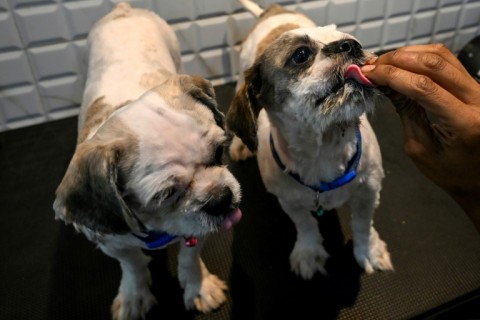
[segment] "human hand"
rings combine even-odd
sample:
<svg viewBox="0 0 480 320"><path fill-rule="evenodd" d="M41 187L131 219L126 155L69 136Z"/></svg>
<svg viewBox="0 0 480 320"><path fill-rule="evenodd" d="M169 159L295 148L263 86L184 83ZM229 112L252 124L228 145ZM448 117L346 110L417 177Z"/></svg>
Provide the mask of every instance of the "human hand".
<svg viewBox="0 0 480 320"><path fill-rule="evenodd" d="M361 70L375 85L388 87L394 91L391 98L401 119L404 135L404 147L406 152L413 160L418 168L431 180L449 193L474 221L480 231L480 85L469 74L453 54L442 44L408 46L385 54L376 59L371 60Z"/></svg>

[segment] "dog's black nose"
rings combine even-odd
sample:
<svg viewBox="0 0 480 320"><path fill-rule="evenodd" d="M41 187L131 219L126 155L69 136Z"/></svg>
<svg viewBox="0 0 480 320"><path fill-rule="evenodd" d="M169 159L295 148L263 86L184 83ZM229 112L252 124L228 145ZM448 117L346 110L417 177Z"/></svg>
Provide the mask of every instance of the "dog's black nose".
<svg viewBox="0 0 480 320"><path fill-rule="evenodd" d="M322 48L322 52L327 56L337 54L346 54L353 57L357 57L362 55L362 47L360 43L353 39L342 39L344 40L335 41L330 43L326 45Z"/></svg>
<svg viewBox="0 0 480 320"><path fill-rule="evenodd" d="M233 198L233 194L229 187L225 187L223 191L216 197L212 197L209 201L204 204L203 209L206 213L210 215L215 216L228 213L231 209L232 202Z"/></svg>
<svg viewBox="0 0 480 320"><path fill-rule="evenodd" d="M345 39L347 40L342 40L337 43L336 46L336 53L340 53L344 52L349 53L353 53L362 49L361 45L356 40L350 39Z"/></svg>

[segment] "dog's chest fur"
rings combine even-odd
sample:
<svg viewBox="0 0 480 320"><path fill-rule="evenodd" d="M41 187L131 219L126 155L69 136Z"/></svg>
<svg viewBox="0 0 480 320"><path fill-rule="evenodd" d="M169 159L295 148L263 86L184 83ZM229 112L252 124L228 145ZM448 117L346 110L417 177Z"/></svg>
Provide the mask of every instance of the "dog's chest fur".
<svg viewBox="0 0 480 320"><path fill-rule="evenodd" d="M332 137L331 141L321 142L321 138L311 132L311 128L298 126L298 130L292 130L282 131L281 135L276 135L277 129L273 127L265 111L261 111L258 120L258 142L257 157L259 169L262 173L262 178L269 192L289 199L293 202L297 201L311 210L316 210L320 203L326 209L337 208L347 201L354 183L335 190L320 194L301 184L282 171L273 158L270 145L270 133L275 139L277 152L289 171L297 173L302 177L304 184L315 185L322 181L330 181L342 175L349 159L355 154L356 148L355 141L352 140L341 148L337 147L341 144L342 137ZM285 145L281 136L285 136L289 143L288 150L283 150ZM354 130L345 134L355 136Z"/></svg>

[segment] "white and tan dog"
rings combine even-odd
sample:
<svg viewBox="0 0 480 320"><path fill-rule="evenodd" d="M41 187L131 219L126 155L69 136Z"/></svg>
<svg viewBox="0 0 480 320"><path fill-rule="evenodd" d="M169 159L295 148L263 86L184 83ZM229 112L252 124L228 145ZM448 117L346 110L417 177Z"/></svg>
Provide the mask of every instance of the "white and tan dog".
<svg viewBox="0 0 480 320"><path fill-rule="evenodd" d="M112 305L113 319L141 319L157 301L150 291L151 276L148 267L150 258L142 253L142 249L158 249L185 238L185 245L180 245L178 260L178 279L184 290L184 301L186 308L207 312L218 307L225 301L225 283L209 272L200 257L200 251L206 236L215 231L228 229L240 219L241 213L238 207L241 198L239 184L230 172L220 162L226 137L223 127L224 117L217 109L213 87L203 78L176 74L181 70L179 45L172 29L158 16L146 10L131 8L127 3L120 3L95 25L89 35L89 57L88 76L79 119L78 145L65 175L56 192L54 207L56 218L72 224L100 247L103 252L119 261L122 269L122 278L118 293Z"/></svg>
<svg viewBox="0 0 480 320"><path fill-rule="evenodd" d="M359 67L372 55L363 51L360 44L350 35L337 31L335 26L318 27L304 15L287 10L278 5L272 5L264 11L254 3L243 0L244 5L260 18L243 42L240 55L244 76L240 76L236 94L227 114L227 128L236 135L230 149L230 157L235 160L244 159L256 150L259 169L266 188L277 197L281 206L295 224L297 232L296 242L290 257L291 269L302 278L309 279L317 272L325 273L324 264L328 255L323 246L315 215L321 215L324 211L348 204L351 210L351 223L353 232L354 254L358 264L368 272L393 269L386 245L380 238L373 226L374 211L378 204L383 174L381 155L376 137L365 115L374 108L374 97L379 93L361 73Z"/></svg>

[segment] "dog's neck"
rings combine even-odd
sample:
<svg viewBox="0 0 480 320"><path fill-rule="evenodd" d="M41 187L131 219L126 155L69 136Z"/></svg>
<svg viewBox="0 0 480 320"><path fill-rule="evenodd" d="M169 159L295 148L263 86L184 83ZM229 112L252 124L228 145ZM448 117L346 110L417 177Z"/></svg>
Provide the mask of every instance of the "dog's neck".
<svg viewBox="0 0 480 320"><path fill-rule="evenodd" d="M320 134L307 125L298 124L294 126L290 121L288 127L280 122L271 121L271 132L275 147L281 160L284 164L287 170L297 173L306 184L314 184L320 181L331 181L343 174L349 161L355 154L357 150L357 142L356 129L359 123L353 123L341 125L333 125L329 127Z"/></svg>

